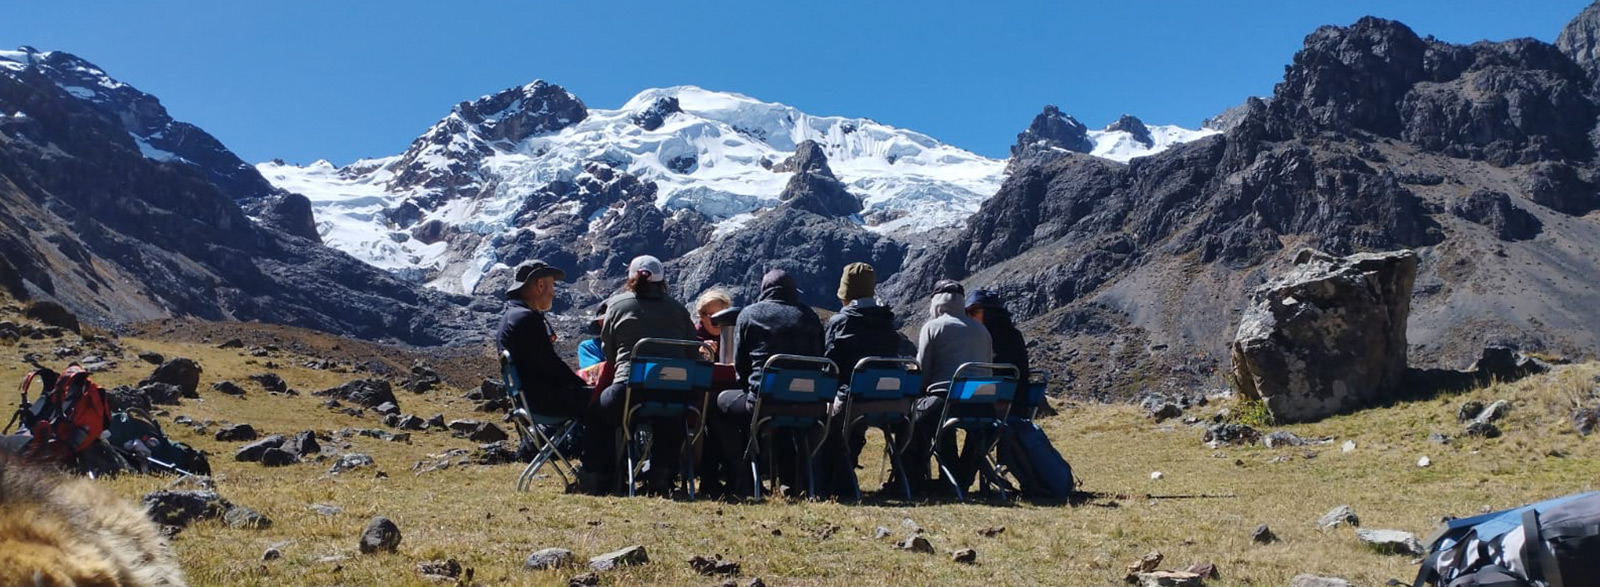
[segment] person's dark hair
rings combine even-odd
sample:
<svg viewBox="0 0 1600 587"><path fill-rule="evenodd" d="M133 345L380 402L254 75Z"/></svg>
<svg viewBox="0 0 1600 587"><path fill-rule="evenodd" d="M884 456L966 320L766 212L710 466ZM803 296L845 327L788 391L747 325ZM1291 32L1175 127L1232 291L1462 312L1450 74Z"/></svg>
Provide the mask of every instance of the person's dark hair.
<svg viewBox="0 0 1600 587"><path fill-rule="evenodd" d="M666 284L663 282L655 282L649 281L646 274L635 273L629 277L624 288L628 291L637 294L650 294L666 292Z"/></svg>

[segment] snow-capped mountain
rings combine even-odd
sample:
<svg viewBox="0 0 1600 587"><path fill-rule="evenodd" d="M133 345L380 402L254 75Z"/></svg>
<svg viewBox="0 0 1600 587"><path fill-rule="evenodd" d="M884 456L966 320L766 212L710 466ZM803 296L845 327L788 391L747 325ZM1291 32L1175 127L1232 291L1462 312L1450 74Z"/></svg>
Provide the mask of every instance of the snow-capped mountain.
<svg viewBox="0 0 1600 587"><path fill-rule="evenodd" d="M656 184L655 205L665 211L687 211L704 216L713 237L734 231L774 205L793 172L781 165L805 140L820 144L836 177L863 202L859 221L873 231L893 237L960 224L1000 187L1007 163L939 142L925 135L860 118L809 115L790 106L689 86L645 90L617 109L589 109L575 96L556 85L539 81L458 105L399 156L358 161L340 169L323 160L303 167L275 161L256 166L275 186L310 197L324 241L375 265L450 292L471 292L485 273L501 263L495 247L521 228L514 220L533 195L553 184L578 180L594 162ZM1195 137L1196 132L1170 127L1095 130L1090 147L1099 156L1125 161ZM599 222L609 209L600 209L591 221Z"/></svg>

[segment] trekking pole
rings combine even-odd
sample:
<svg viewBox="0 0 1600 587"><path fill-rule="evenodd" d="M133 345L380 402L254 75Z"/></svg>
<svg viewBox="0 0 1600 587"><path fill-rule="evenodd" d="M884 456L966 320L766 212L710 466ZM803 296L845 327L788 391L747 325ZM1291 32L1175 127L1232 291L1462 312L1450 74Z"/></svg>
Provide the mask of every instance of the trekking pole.
<svg viewBox="0 0 1600 587"><path fill-rule="evenodd" d="M169 463L150 457L144 457L147 462L167 469L185 476L200 476L180 468L174 464Z"/></svg>

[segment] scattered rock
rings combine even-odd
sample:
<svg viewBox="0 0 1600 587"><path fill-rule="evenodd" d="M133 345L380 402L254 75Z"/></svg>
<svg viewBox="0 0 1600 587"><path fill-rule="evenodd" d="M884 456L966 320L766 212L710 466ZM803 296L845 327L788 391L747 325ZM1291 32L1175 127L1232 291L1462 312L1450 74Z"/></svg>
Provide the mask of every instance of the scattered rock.
<svg viewBox="0 0 1600 587"><path fill-rule="evenodd" d="M1291 432L1283 431L1275 431L1268 434L1263 438L1263 442L1268 448L1291 447L1297 447L1307 444L1307 442Z"/></svg>
<svg viewBox="0 0 1600 587"><path fill-rule="evenodd" d="M242 348L245 346L242 340L237 338L232 338L218 345L217 348L222 349L235 349Z"/></svg>
<svg viewBox="0 0 1600 587"><path fill-rule="evenodd" d="M732 561L721 560L720 556L712 557L697 556L688 559L688 564L697 572L703 575L716 575L735 576L739 574L741 569L740 563Z"/></svg>
<svg viewBox="0 0 1600 587"><path fill-rule="evenodd" d="M461 577L463 569L459 562L452 558L444 561L430 561L417 564L417 571L425 578L433 580L454 580Z"/></svg>
<svg viewBox="0 0 1600 587"><path fill-rule="evenodd" d="M1252 534L1252 541L1259 544L1270 544L1278 541L1278 537L1271 531L1267 524L1260 524Z"/></svg>
<svg viewBox="0 0 1600 587"><path fill-rule="evenodd" d="M281 435L270 435L257 441L244 446L235 453L235 460L241 462L260 462L268 450L279 449L285 444L286 438Z"/></svg>
<svg viewBox="0 0 1600 587"><path fill-rule="evenodd" d="M1183 414L1183 409L1174 403L1166 402L1161 402L1147 408L1146 413L1147 417L1157 422L1161 422L1170 419L1181 417Z"/></svg>
<svg viewBox="0 0 1600 587"><path fill-rule="evenodd" d="M996 526L994 527L988 527L977 530L980 536L992 538L996 537L1005 532L1006 528L1005 526Z"/></svg>
<svg viewBox="0 0 1600 587"><path fill-rule="evenodd" d="M1184 569L1184 572L1192 573L1198 575L1204 579L1216 580L1220 578L1220 574L1215 564L1209 563L1195 563Z"/></svg>
<svg viewBox="0 0 1600 587"><path fill-rule="evenodd" d="M1320 530L1327 531L1334 529L1341 525L1347 525L1351 527L1360 527L1360 522L1359 518L1356 514L1348 505L1341 505L1331 510L1317 521L1317 526Z"/></svg>
<svg viewBox="0 0 1600 587"><path fill-rule="evenodd" d="M1480 419L1474 421L1466 427L1464 433L1468 436L1486 438L1496 438L1501 436L1501 430L1494 424ZM1418 466L1427 466L1422 464Z"/></svg>
<svg viewBox="0 0 1600 587"><path fill-rule="evenodd" d="M286 466L298 463L300 460L297 455L280 447L268 448L268 449L262 453L260 460L260 464L267 467L277 467Z"/></svg>
<svg viewBox="0 0 1600 587"><path fill-rule="evenodd" d="M1342 446L1342 452L1347 453L1352 452L1356 450L1357 446L1356 442L1352 440L1347 440Z"/></svg>
<svg viewBox="0 0 1600 587"><path fill-rule="evenodd" d="M1462 404L1458 410L1457 417L1458 421L1464 422L1469 421L1474 419L1483 412L1485 407L1482 402L1475 400L1468 400Z"/></svg>
<svg viewBox="0 0 1600 587"><path fill-rule="evenodd" d="M367 468L375 466L373 459L368 455L361 453L351 453L340 456L339 460L330 468L329 474L339 474L353 470Z"/></svg>
<svg viewBox="0 0 1600 587"><path fill-rule="evenodd" d="M250 424L237 424L225 427L219 430L215 435L215 440L233 442L254 440L258 438L258 433Z"/></svg>
<svg viewBox="0 0 1600 587"><path fill-rule="evenodd" d="M155 491L145 495L143 499L149 517L158 524L182 528L197 520L221 518L231 505L214 491Z"/></svg>
<svg viewBox="0 0 1600 587"><path fill-rule="evenodd" d="M271 561L281 559L283 555L279 549L274 547L269 547L262 555L262 561Z"/></svg>
<svg viewBox="0 0 1600 587"><path fill-rule="evenodd" d="M481 444L473 455L473 461L481 465L497 465L522 462L518 459L516 450L505 441Z"/></svg>
<svg viewBox="0 0 1600 587"><path fill-rule="evenodd" d="M230 381L221 381L212 385L212 390L226 395L237 396L241 396L245 395L245 390Z"/></svg>
<svg viewBox="0 0 1600 587"><path fill-rule="evenodd" d="M269 518L250 508L237 505L233 505L227 508L223 516L224 521L229 527L257 529L266 529L271 527L272 522Z"/></svg>
<svg viewBox="0 0 1600 587"><path fill-rule="evenodd" d="M480 424L468 435L468 439L475 442L485 443L489 443L507 440L509 437L506 432L494 424L485 422Z"/></svg>
<svg viewBox="0 0 1600 587"><path fill-rule="evenodd" d="M589 560L589 568L594 571L604 571L613 569L621 566L640 565L648 563L649 559L645 548L641 545L636 545L594 557Z"/></svg>
<svg viewBox="0 0 1600 587"><path fill-rule="evenodd" d="M1422 468L1426 468L1431 466L1431 459L1426 456L1422 456L1417 462L1417 467Z"/></svg>
<svg viewBox="0 0 1600 587"><path fill-rule="evenodd" d="M342 508L336 506L321 504L310 504L308 509L320 515L328 516L332 516L340 514L344 511Z"/></svg>
<svg viewBox="0 0 1600 587"><path fill-rule="evenodd" d="M392 403L398 406L398 402L389 383L379 379L362 379L349 382L341 386L313 393L312 395L320 397L331 397L354 403L369 408L374 408L386 403Z"/></svg>
<svg viewBox="0 0 1600 587"><path fill-rule="evenodd" d="M951 556L953 562L964 564L976 564L977 558L977 552L973 549L961 549L953 552Z"/></svg>
<svg viewBox="0 0 1600 587"><path fill-rule="evenodd" d="M138 353L138 358L143 361L152 364L158 365L165 361L165 358L162 354L150 351L146 351Z"/></svg>
<svg viewBox="0 0 1600 587"><path fill-rule="evenodd" d="M1202 583L1202 577L1198 574L1179 571L1154 571L1154 572L1135 573L1135 582L1141 587L1199 587Z"/></svg>
<svg viewBox="0 0 1600 587"><path fill-rule="evenodd" d="M1442 445L1448 444L1450 440L1447 435L1437 432L1433 432L1429 434L1428 440L1430 443Z"/></svg>
<svg viewBox="0 0 1600 587"><path fill-rule="evenodd" d="M879 526L874 529L874 540L881 540L891 535L892 531L885 527Z"/></svg>
<svg viewBox="0 0 1600 587"><path fill-rule="evenodd" d="M408 414L400 417L392 426L405 430L418 431L426 430L428 426L427 421L417 416ZM389 424L388 416L384 423Z"/></svg>
<svg viewBox="0 0 1600 587"><path fill-rule="evenodd" d="M369 554L377 552L396 552L402 537L400 530L394 522L382 516L378 516L371 519L360 537L359 549L362 554Z"/></svg>
<svg viewBox="0 0 1600 587"><path fill-rule="evenodd" d="M298 434L293 438L284 443L282 447L297 457L302 459L321 452L321 447L319 442L317 441L315 431L307 430Z"/></svg>
<svg viewBox="0 0 1600 587"><path fill-rule="evenodd" d="M592 587L600 584L600 578L595 572L587 572L569 579L568 583L569 587Z"/></svg>
<svg viewBox="0 0 1600 587"><path fill-rule="evenodd" d="M574 557L571 551L559 548L545 548L533 553L525 560L523 569L528 570L548 570L561 568L570 565Z"/></svg>
<svg viewBox="0 0 1600 587"><path fill-rule="evenodd" d="M373 408L375 411L384 416L393 415L399 415L401 412L399 407L394 402L385 402Z"/></svg>
<svg viewBox="0 0 1600 587"><path fill-rule="evenodd" d="M458 420L449 421L445 426L456 435L464 436L473 432L481 423L479 420Z"/></svg>
<svg viewBox="0 0 1600 587"><path fill-rule="evenodd" d="M1356 532L1357 539L1377 552L1385 554L1400 554L1414 556L1419 556L1425 553L1423 546L1411 533L1395 530L1375 530L1361 529Z"/></svg>
<svg viewBox="0 0 1600 587"><path fill-rule="evenodd" d="M1216 449L1225 446L1241 446L1253 444L1261 439L1261 434L1255 429L1246 425L1234 423L1214 424L1207 428L1203 436L1203 442L1210 448Z"/></svg>
<svg viewBox="0 0 1600 587"><path fill-rule="evenodd" d="M67 330L76 333L80 333L80 325L76 316L59 303L45 300L33 302L26 310L24 315L47 325Z"/></svg>
<svg viewBox="0 0 1600 587"><path fill-rule="evenodd" d="M1512 405L1508 400L1497 400L1490 404L1479 413L1474 420L1476 423L1491 423L1497 421L1502 418L1511 411Z"/></svg>
<svg viewBox="0 0 1600 587"><path fill-rule="evenodd" d="M1586 436L1592 433L1598 428L1600 428L1600 408L1578 408L1572 413L1572 418L1576 430L1582 436Z"/></svg>
<svg viewBox="0 0 1600 587"><path fill-rule="evenodd" d="M899 543L899 549L925 554L933 554L936 552L931 543L923 536L914 534L908 537Z"/></svg>
<svg viewBox="0 0 1600 587"><path fill-rule="evenodd" d="M1296 576L1289 582L1289 587L1352 587L1348 581L1339 578L1318 576L1309 574L1301 574Z"/></svg>
<svg viewBox="0 0 1600 587"><path fill-rule="evenodd" d="M1150 480L1160 480L1164 478L1164 474L1160 471L1157 471L1150 473Z"/></svg>
<svg viewBox="0 0 1600 587"><path fill-rule="evenodd" d="M1151 551L1143 556L1141 559L1132 563L1127 566L1127 571L1129 575L1134 575L1138 573L1155 571L1164 559L1164 555L1158 551Z"/></svg>
<svg viewBox="0 0 1600 587"><path fill-rule="evenodd" d="M271 373L262 373L249 376L249 378L256 383L262 386L265 391L276 394L284 394L288 392L288 387L286 382L281 376Z"/></svg>
<svg viewBox="0 0 1600 587"><path fill-rule="evenodd" d="M435 414L435 415L427 419L426 423L430 429L444 429L446 424L443 414Z"/></svg>

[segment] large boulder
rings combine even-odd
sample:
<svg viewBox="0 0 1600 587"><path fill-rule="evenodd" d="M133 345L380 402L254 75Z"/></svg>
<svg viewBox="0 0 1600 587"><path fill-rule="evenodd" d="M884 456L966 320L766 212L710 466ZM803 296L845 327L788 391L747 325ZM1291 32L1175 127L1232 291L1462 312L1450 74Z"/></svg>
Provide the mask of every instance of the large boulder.
<svg viewBox="0 0 1600 587"><path fill-rule="evenodd" d="M1241 394L1264 402L1277 422L1311 421L1369 404L1397 392L1407 367L1406 326L1418 258L1412 251L1358 254L1346 257L1336 257L1307 249L1297 254L1292 271L1254 291L1232 346L1233 374Z"/></svg>
<svg viewBox="0 0 1600 587"><path fill-rule="evenodd" d="M156 368L152 374L140 382L140 388L152 383L163 383L176 386L180 390L182 397L198 398L197 390L201 374L203 370L199 364L192 359L184 358L173 358Z"/></svg>

